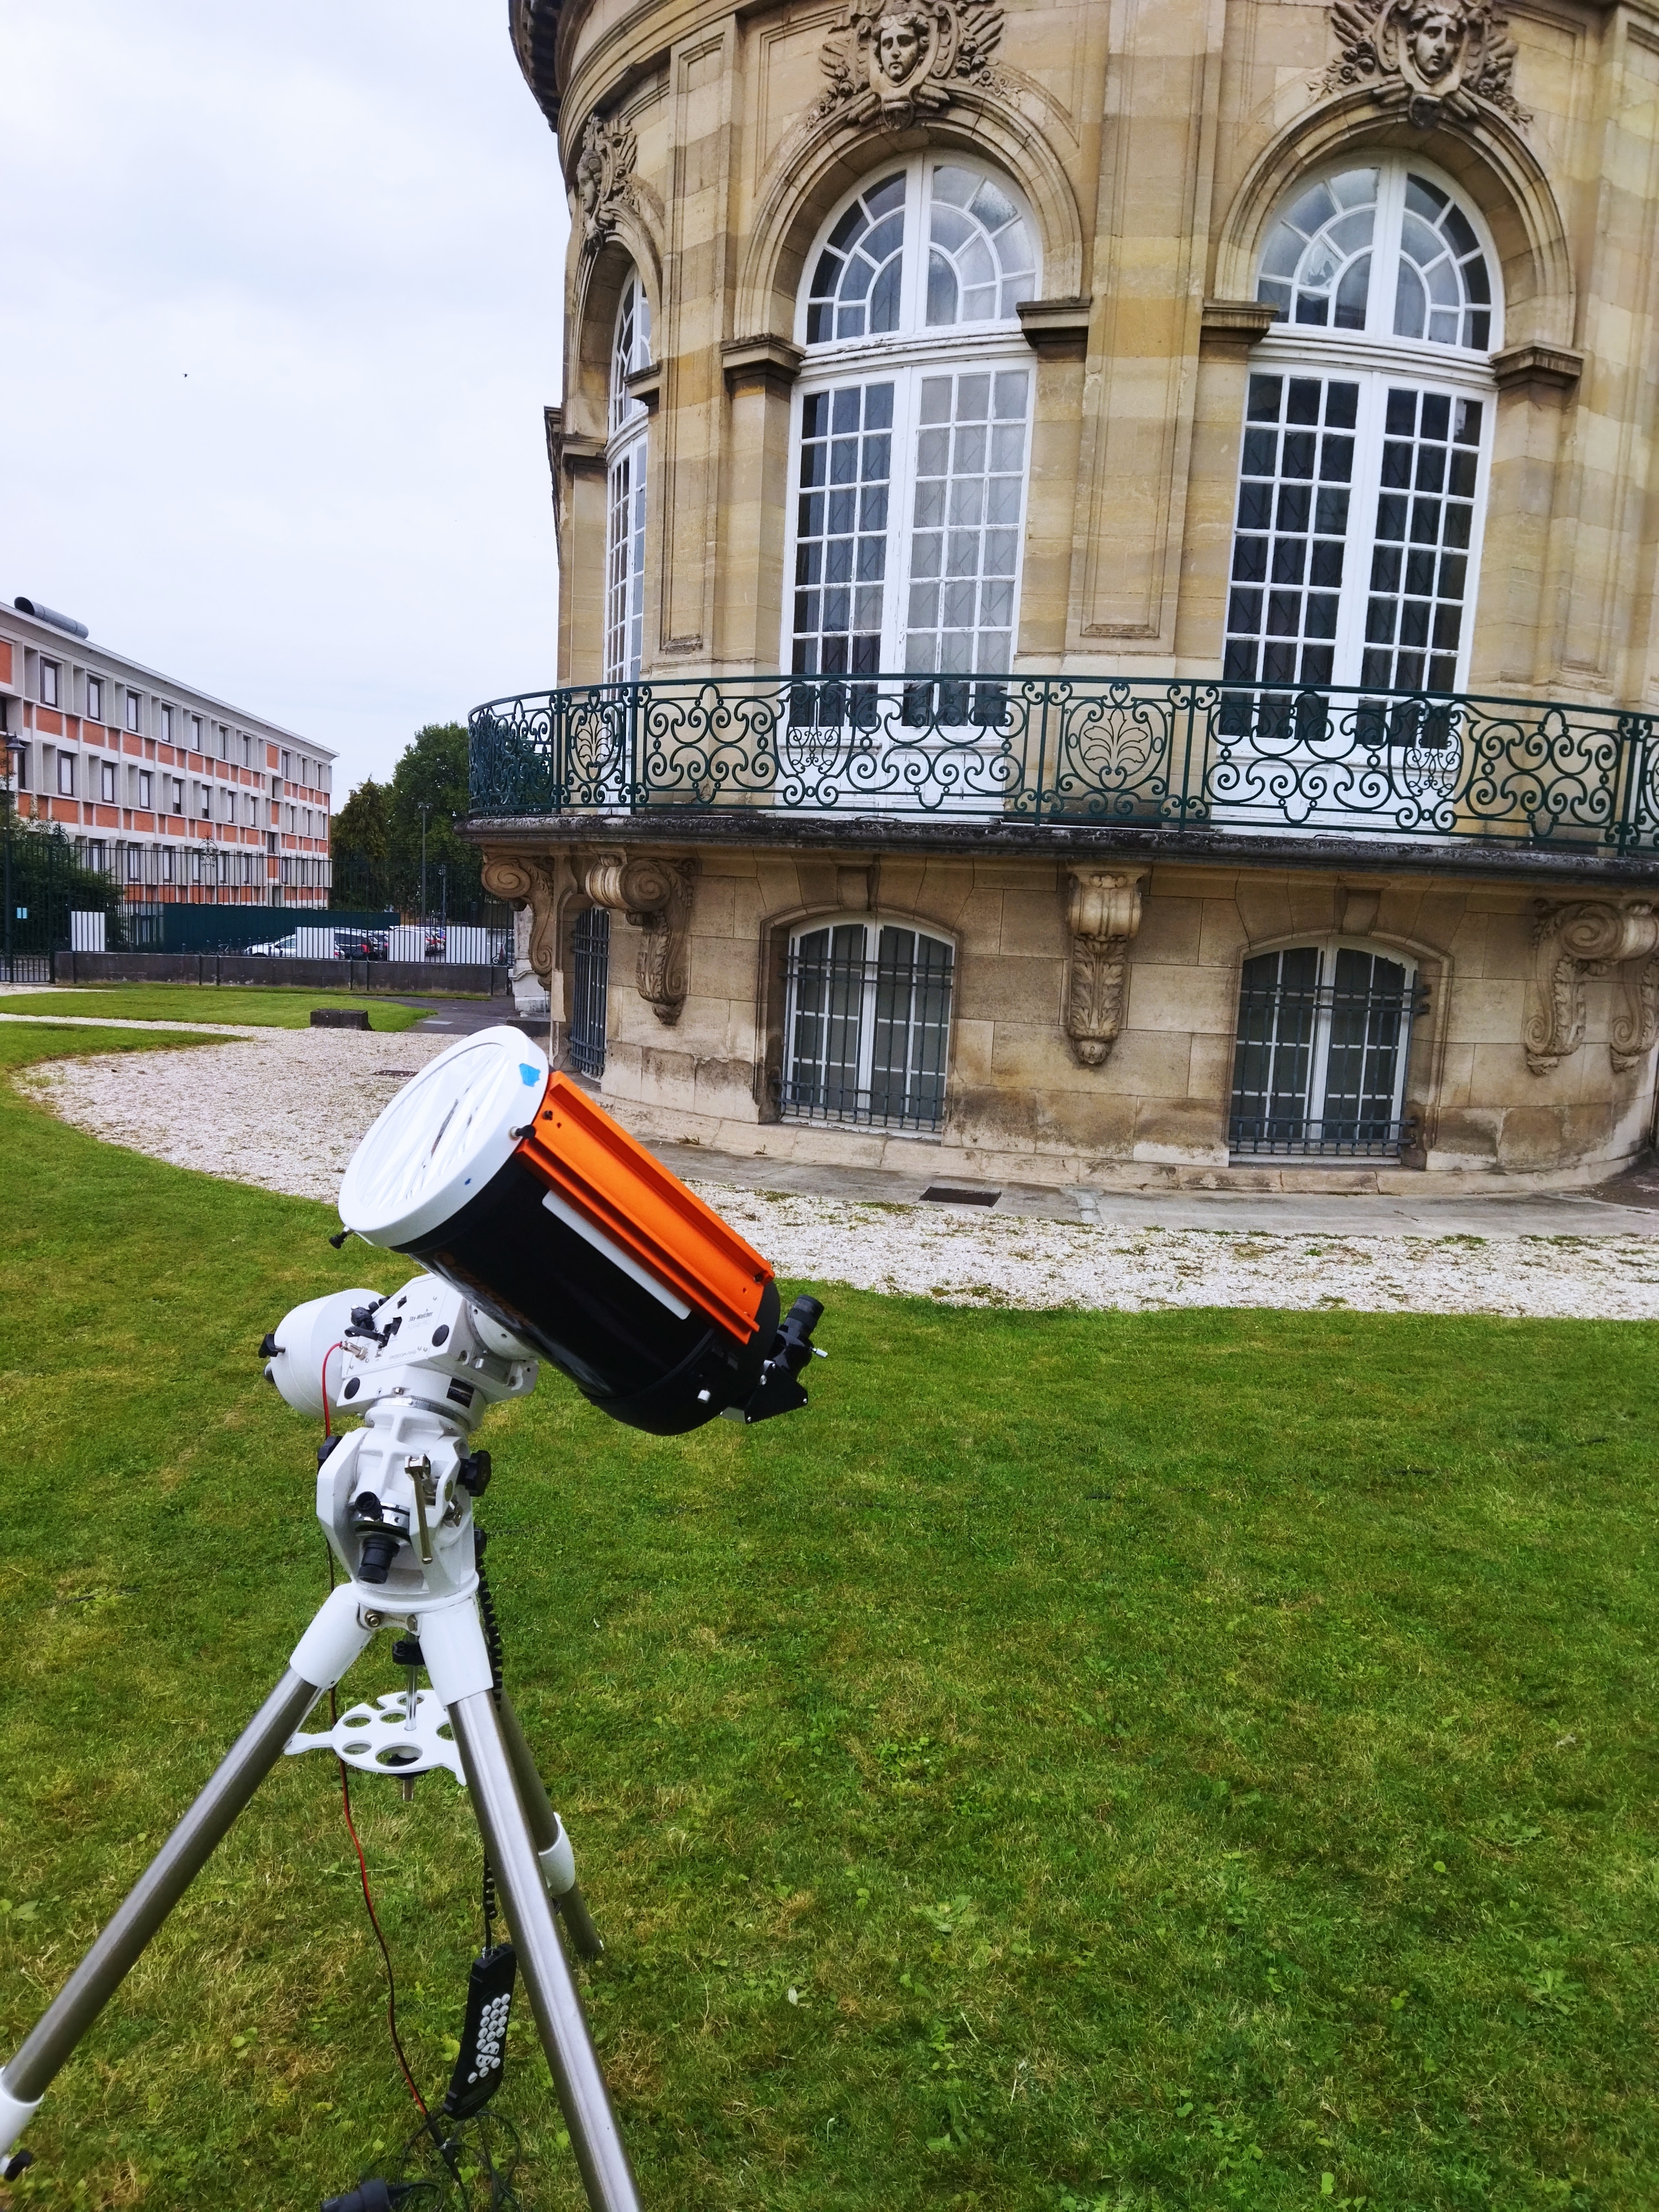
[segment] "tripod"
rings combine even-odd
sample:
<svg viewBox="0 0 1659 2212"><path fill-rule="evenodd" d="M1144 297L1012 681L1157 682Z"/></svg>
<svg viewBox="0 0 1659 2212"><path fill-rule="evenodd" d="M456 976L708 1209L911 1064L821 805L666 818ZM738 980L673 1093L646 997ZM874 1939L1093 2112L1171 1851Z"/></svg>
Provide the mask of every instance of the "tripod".
<svg viewBox="0 0 1659 2212"><path fill-rule="evenodd" d="M533 1389L535 1363L505 1357L471 1325L471 1310L455 1291L423 1277L398 1300L416 1335L435 1336L469 1377L457 1390L456 1367L397 1353L390 1327L348 1354L362 1370L342 1394L369 1395L365 1424L319 1454L318 1510L331 1547L353 1579L333 1590L311 1622L272 1691L0 2077L0 2160L14 2145L50 2084L271 1768L289 1752L330 1743L362 1765L372 1732L347 1717L325 1736L295 1738L301 1723L383 1628L416 1638L436 1698L397 1705L416 1726L388 1751L380 1737L380 1771L405 1777L448 1759L437 1706L453 1735L584 2185L593 2212L638 2212L638 2196L556 1921L562 1917L578 1953L592 1958L600 1947L574 1880L574 1860L509 1698L499 1692L481 1614L471 1498L489 1481L489 1455L459 1449L489 1401Z"/></svg>

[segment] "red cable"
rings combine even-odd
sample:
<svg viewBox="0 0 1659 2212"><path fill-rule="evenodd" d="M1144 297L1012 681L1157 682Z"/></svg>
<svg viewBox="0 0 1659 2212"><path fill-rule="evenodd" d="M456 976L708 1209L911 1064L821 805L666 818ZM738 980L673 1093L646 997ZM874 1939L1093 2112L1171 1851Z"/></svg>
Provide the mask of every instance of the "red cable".
<svg viewBox="0 0 1659 2212"><path fill-rule="evenodd" d="M342 1797L346 1823L358 1862L363 1896L370 1923L383 1959L388 1987L387 2022L392 2045L412 2100L424 2120L430 2122L430 2112L416 2086L403 2047L396 2021L395 1978L390 1954L373 1903L365 1856L352 1817L349 1790L349 1770L343 1759L340 1761Z"/></svg>
<svg viewBox="0 0 1659 2212"><path fill-rule="evenodd" d="M395 1975L391 1957L374 1905L364 1851L353 1820L349 1791L349 1768L344 1759L337 1758L340 1774L344 1819L359 1865L362 1889L370 1923L382 1957L387 1981L387 2022L393 2050L412 2100L423 2121L431 2125L431 2114L416 2085L402 2045L396 2020ZM325 1437L331 1433L326 1382L327 1359L343 1346L337 1342L323 1356L321 1388ZM334 1689L331 1687L329 1697L331 1723L337 1717ZM329 1548L329 1575L331 1592L334 1589L333 1553Z"/></svg>

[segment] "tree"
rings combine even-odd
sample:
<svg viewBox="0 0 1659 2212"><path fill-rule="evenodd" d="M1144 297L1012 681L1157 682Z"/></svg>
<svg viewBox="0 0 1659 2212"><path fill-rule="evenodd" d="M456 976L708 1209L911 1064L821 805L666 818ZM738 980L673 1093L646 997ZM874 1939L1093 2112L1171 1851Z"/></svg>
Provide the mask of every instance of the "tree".
<svg viewBox="0 0 1659 2212"><path fill-rule="evenodd" d="M389 787L370 778L354 790L335 819L331 841L332 885L330 904L337 908L361 910L386 905L388 896L386 862L390 813Z"/></svg>
<svg viewBox="0 0 1659 2212"><path fill-rule="evenodd" d="M425 811L426 890L428 914L435 918L443 904L440 871L447 871L447 904L450 919L463 919L482 899L481 859L477 849L456 836L453 824L469 811L467 730L453 723L421 728L400 757L387 784L367 780L353 792L335 819L332 844L334 888L331 903L339 908L392 906L411 918L419 915L422 889L422 808Z"/></svg>
<svg viewBox="0 0 1659 2212"><path fill-rule="evenodd" d="M440 867L447 870L447 910L453 918L471 909L483 896L480 854L455 834L453 823L469 811L468 740L465 726L454 723L422 727L399 759L392 779L388 851L390 873L398 904L410 914L418 912L421 896L422 807L426 808L427 908L434 915L440 908Z"/></svg>

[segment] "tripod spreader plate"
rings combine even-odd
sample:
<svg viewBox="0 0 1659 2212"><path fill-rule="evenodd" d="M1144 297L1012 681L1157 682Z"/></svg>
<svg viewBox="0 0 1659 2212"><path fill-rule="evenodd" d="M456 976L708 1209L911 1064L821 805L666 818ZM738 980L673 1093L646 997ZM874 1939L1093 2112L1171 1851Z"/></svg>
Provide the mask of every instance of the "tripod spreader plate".
<svg viewBox="0 0 1659 2212"><path fill-rule="evenodd" d="M347 1765L364 1773L408 1778L444 1766L465 1786L461 1759L444 1706L432 1690L417 1691L412 1726L407 1692L382 1694L372 1704L354 1705L327 1731L295 1733L284 1747L288 1756L314 1750L331 1750Z"/></svg>

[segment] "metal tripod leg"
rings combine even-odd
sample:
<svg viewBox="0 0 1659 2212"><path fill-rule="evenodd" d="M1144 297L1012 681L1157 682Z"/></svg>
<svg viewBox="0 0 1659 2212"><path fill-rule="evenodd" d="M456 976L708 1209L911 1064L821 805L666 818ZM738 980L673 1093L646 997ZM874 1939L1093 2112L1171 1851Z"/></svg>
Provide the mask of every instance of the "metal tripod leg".
<svg viewBox="0 0 1659 2212"><path fill-rule="evenodd" d="M484 1844L499 1886L523 1976L590 2203L596 2212L639 2212L640 2201L568 1964L566 1960L493 1692L484 1689L445 1699Z"/></svg>
<svg viewBox="0 0 1659 2212"><path fill-rule="evenodd" d="M528 1825L550 1891L579 1955L590 1963L603 1955L604 1945L574 1877L574 1866L567 1841L562 1852L560 1847L564 1832L549 1797L523 1727L505 1689L499 1693L499 1716L501 1730ZM562 1884L555 1871L561 1856L567 1872Z"/></svg>
<svg viewBox="0 0 1659 2212"><path fill-rule="evenodd" d="M0 2157L14 2144L49 2085L243 1808L320 1693L339 1678L368 1639L349 1591L340 1590L321 1609L274 1690L221 1764L0 2077Z"/></svg>

